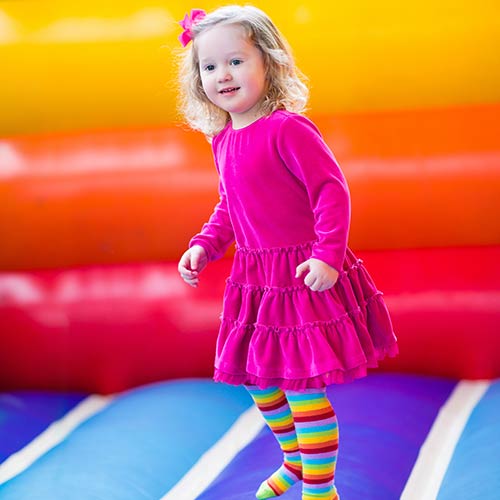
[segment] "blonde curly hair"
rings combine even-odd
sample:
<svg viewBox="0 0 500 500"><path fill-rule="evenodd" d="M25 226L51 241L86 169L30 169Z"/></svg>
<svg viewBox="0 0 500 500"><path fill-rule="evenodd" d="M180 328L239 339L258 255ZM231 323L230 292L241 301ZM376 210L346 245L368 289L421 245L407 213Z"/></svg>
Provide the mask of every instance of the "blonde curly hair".
<svg viewBox="0 0 500 500"><path fill-rule="evenodd" d="M230 119L229 113L213 104L207 97L203 89L199 68L199 63L196 46L196 38L205 31L219 24L239 24L247 31L250 40L263 54L266 71L267 91L261 109L265 116L280 108L299 113L304 112L309 94L305 76L295 65L291 50L286 40L266 14L257 7L231 5L222 7L210 13L191 28L192 42L180 55L179 69L180 85L180 111L193 129L202 131L209 139L221 131Z"/></svg>

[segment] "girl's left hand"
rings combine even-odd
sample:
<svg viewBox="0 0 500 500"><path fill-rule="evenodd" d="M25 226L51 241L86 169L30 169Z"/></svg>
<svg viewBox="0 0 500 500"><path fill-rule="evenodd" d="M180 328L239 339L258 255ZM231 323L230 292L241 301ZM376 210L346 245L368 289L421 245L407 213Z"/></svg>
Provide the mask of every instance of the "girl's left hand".
<svg viewBox="0 0 500 500"><path fill-rule="evenodd" d="M300 276L304 274L304 272L309 271L304 279L304 284L309 287L313 291L324 291L329 289L334 286L339 276L339 272L324 262L318 259L311 258L300 264L296 269L296 278L300 278Z"/></svg>

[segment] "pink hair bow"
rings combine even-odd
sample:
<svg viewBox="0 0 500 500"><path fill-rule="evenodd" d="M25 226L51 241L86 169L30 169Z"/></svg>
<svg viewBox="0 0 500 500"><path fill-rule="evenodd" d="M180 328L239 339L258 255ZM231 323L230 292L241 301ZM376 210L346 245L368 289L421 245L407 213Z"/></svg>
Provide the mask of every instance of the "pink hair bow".
<svg viewBox="0 0 500 500"><path fill-rule="evenodd" d="M204 10L196 9L191 9L191 17L187 13L182 21L179 21L179 23L184 30L178 37L184 48L192 39L192 34L191 29L197 22L201 20L206 16L206 12Z"/></svg>

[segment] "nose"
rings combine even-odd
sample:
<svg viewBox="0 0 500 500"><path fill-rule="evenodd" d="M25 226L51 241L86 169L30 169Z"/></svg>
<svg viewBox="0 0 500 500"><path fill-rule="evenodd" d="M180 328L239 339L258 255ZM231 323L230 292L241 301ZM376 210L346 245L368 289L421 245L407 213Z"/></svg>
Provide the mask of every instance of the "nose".
<svg viewBox="0 0 500 500"><path fill-rule="evenodd" d="M217 76L218 82L222 83L228 81L229 81L233 78L229 69L225 67L224 67L220 69L218 74Z"/></svg>

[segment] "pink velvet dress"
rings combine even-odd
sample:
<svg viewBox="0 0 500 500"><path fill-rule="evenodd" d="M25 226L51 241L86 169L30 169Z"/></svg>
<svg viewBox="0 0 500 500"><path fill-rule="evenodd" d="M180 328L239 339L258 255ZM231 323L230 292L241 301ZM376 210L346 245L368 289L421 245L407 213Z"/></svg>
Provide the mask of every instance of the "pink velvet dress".
<svg viewBox="0 0 500 500"><path fill-rule="evenodd" d="M332 152L325 143L315 125L304 116L280 110L241 129L233 129L231 122L214 138L212 145L220 181L219 186L220 200L209 220L188 246L200 245L206 250L209 262L222 257L232 242L236 240L236 251L230 276L226 283L220 329L217 341L214 379L231 384L253 384L262 388L274 386L292 390L323 387L333 383L341 383L363 376L385 356L397 355L397 343L388 311L383 298L363 264L347 246L351 210L348 186ZM324 261L340 273L334 288L321 292L312 291L304 283L304 276L295 279L297 265L312 257Z"/></svg>

